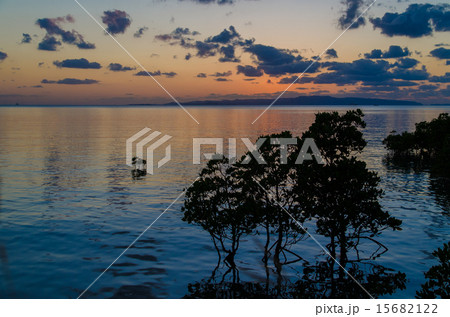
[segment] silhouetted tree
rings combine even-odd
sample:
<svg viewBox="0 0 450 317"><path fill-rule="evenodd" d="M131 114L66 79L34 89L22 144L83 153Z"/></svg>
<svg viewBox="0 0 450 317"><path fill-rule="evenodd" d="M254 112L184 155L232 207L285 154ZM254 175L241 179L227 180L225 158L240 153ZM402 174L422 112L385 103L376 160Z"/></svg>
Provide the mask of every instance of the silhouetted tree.
<svg viewBox="0 0 450 317"><path fill-rule="evenodd" d="M416 298L426 298L431 299L435 298L448 299L450 298L450 243L445 243L442 248L439 248L431 254L439 261L439 264L431 267L425 274L425 278L427 279L426 283L421 286L421 290L416 292Z"/></svg>
<svg viewBox="0 0 450 317"><path fill-rule="evenodd" d="M254 201L245 199L245 181L235 177L235 167L229 163L228 159L225 158L221 160L211 160L201 172L200 177L186 192L186 198L182 210L184 213L183 221L199 225L210 234L219 256L220 262L220 249L227 254L225 260L230 266L235 266L234 259L238 249L241 236L246 234L250 234L258 223L253 219Z"/></svg>
<svg viewBox="0 0 450 317"><path fill-rule="evenodd" d="M403 164L406 162L412 162L416 168L426 168L431 167L432 171L437 173L443 176L450 177L450 168L448 162L450 159L450 117L448 113L441 113L439 117L434 119L429 122L424 121L416 124L415 132L405 132L398 134L394 131L382 142L390 152L388 157L389 161L395 164Z"/></svg>
<svg viewBox="0 0 450 317"><path fill-rule="evenodd" d="M375 238L385 229L399 230L401 222L382 209L378 201L382 194L378 186L380 180L376 173L368 170L366 164L357 158L366 145L361 129L365 127L362 110L353 110L341 115L337 112L317 114L315 121L300 139L292 137L290 132L262 136L256 141L260 151L249 152L234 164L226 159L210 161L202 171L200 177L186 193L183 221L197 224L210 233L220 259L221 251L227 253L226 262L233 273L233 280L217 282L213 279L190 285L190 297L213 296L217 297L238 296L250 297L249 289L264 297L295 297L299 294L322 292L319 285L332 290L324 297L360 297L356 290L359 286L350 280L343 268L353 272L361 283L374 284L372 289L375 294L385 294L404 286L405 274L388 272L384 268L373 264L371 273L366 274L358 265L363 261L372 261L388 249ZM307 220L313 220L318 233L330 239L326 247L333 258L338 260L339 268L331 259L314 267L309 267L310 273L305 272L304 280L317 280L314 289L298 291L303 282L299 281L297 286L288 285L282 280L281 271L283 265L297 261L302 258L290 250L290 246L301 240L305 234L302 224ZM265 285L240 283L235 277L238 272L234 260L242 235L259 234L261 228L266 236L264 255L267 277ZM274 289L269 286L267 262L272 251L278 281ZM302 145L313 139L321 154L321 159L311 160L311 154L303 151ZM363 240L375 243L379 248L365 259L358 247ZM290 253L297 258L293 261L287 260Z"/></svg>
<svg viewBox="0 0 450 317"><path fill-rule="evenodd" d="M274 262L277 268L281 273L281 265L288 263L286 252L295 255L296 261L301 258L290 251L289 247L303 238L304 232L296 222L302 223L305 219L294 199L293 187L296 177L295 162L299 151L298 138L294 138L290 132L286 131L281 133L262 136L256 141L261 143L258 154L264 162L251 159L250 152L243 156L236 164L238 177L246 180L250 187L246 196L246 200L254 200L254 206L258 206L255 220L265 229L266 239L264 260L267 264L272 248L274 250ZM280 140L287 141L292 144L280 144ZM279 257L284 254L284 261ZM270 242L275 234L273 244Z"/></svg>
<svg viewBox="0 0 450 317"><path fill-rule="evenodd" d="M356 251L356 260L361 260L357 247L363 239L369 239L384 249L384 246L373 238L386 228L400 229L401 221L391 216L387 211L383 211L378 201L382 193L378 186L380 180L376 173L368 170L365 163L357 159L356 155L362 151L366 144L360 128L364 127L363 114L359 109L340 115L336 112L330 113L319 113L309 130L304 133L302 138L313 138L319 148L326 163L322 165L314 164L309 160L298 166L298 178L295 184L295 191L298 202L308 216L316 220L316 229L318 233L330 239L327 248L332 257L338 260L341 267L345 267L349 260L348 253L351 249ZM344 276L344 271L340 268L340 278ZM333 260L331 270L333 271Z"/></svg>
<svg viewBox="0 0 450 317"><path fill-rule="evenodd" d="M366 124L363 119L364 115L360 109L348 111L341 115L337 112L325 112L317 114L314 122L302 136L302 140L308 138L312 138L320 150L323 158L328 165L355 155L362 152L366 145L361 129L365 128Z"/></svg>

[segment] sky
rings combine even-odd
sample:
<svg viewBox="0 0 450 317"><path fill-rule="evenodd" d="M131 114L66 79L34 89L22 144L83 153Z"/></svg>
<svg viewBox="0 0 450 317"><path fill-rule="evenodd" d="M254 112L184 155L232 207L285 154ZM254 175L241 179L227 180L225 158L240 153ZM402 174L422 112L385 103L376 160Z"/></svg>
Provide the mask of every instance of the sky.
<svg viewBox="0 0 450 317"><path fill-rule="evenodd" d="M278 0L134 0L128 1L78 0L94 20L73 0L0 0L0 105L117 105L172 102L171 96L180 102L215 99L275 98L287 89L284 97L321 95L409 100L430 104L450 104L450 5L444 1L378 0L360 17L374 0ZM305 70L305 74L290 86Z"/></svg>

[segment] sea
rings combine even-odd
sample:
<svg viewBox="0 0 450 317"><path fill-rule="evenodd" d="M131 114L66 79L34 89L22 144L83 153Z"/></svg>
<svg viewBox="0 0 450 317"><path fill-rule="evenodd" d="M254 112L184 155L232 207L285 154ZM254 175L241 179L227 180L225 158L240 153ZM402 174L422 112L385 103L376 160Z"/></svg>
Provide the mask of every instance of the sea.
<svg viewBox="0 0 450 317"><path fill-rule="evenodd" d="M183 221L184 190L190 186L207 162L203 155L200 164L193 163L193 138L215 138L223 140L226 153L230 139L235 139L237 152L241 154L247 150L241 138L247 138L254 142L261 135L287 131L299 136L311 125L317 112L336 111L342 113L358 106L274 106L254 122L265 108L240 106L192 106L185 109L199 122L194 121L186 111L177 107L129 106L55 106L29 107L0 107L0 298L77 298L82 294L82 298L181 298L189 294L190 286L210 279L226 269L220 261L209 234L200 227ZM386 150L381 141L392 131L413 131L416 123L433 119L441 113L450 113L450 106L362 106L367 126L363 132L368 144L361 156L369 168L378 173L384 194L380 201L382 208L403 221L401 231L385 231L377 238L389 249L376 259L376 263L392 271L406 274L406 287L380 297L385 298L413 298L425 281L424 272L438 263L431 253L450 239L450 195L428 171L395 168L385 163ZM155 161L167 155L166 149L169 144L171 159L158 168L156 161L154 173L134 179L126 160L126 141L144 128L171 137L155 151ZM236 260L241 282L265 283L268 271L275 284L277 277L272 261L267 269L261 260L263 244L257 235L243 236ZM294 250L310 263L325 256L321 247L309 238L296 244ZM303 262L299 261L284 269L283 278L289 282L302 277ZM321 244L327 241L315 233L313 224L304 223ZM215 149L205 146L202 153Z"/></svg>

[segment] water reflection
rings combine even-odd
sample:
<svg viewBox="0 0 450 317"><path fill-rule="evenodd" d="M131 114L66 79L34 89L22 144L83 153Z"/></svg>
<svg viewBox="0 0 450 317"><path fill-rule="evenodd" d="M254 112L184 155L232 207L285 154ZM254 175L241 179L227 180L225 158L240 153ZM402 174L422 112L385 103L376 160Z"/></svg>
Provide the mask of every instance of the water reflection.
<svg viewBox="0 0 450 317"><path fill-rule="evenodd" d="M376 299L387 294L391 294L400 289L405 289L406 279L406 274L401 272L397 272L391 269L372 262L356 261L350 263L346 268L348 272L353 278L348 275L343 275L339 269L334 269L331 261L318 263L314 266L306 267L302 279L295 282L290 293L294 298L318 298L322 299L327 298L345 298L349 299L354 298L370 298L369 294Z"/></svg>
<svg viewBox="0 0 450 317"><path fill-rule="evenodd" d="M187 293L184 298L222 299L245 298L286 298L309 299L358 299L370 298L366 291L372 296L377 298L387 294L393 294L395 291L405 289L406 281L406 275L378 264L367 262L353 262L346 268L354 279L347 275L340 275L338 270L333 269L333 263L329 262L319 262L314 265L303 265L303 274L296 279L279 277L272 282L269 273L265 282L243 281L239 279L239 271L236 267L221 271L216 268L210 277L199 282L191 283L187 286ZM266 267L267 271L276 274L271 268Z"/></svg>
<svg viewBox="0 0 450 317"><path fill-rule="evenodd" d="M97 290L88 290L83 296L83 298L133 298L137 299L144 298L157 298L157 294L161 293L164 287L163 283L167 276L167 271L159 264L161 261L156 255L158 251L158 246L162 243L152 238L142 238L129 248L122 258L118 261L109 269L107 274L113 278L112 286L102 287ZM116 250L120 253L129 247L123 240L123 245L119 241L112 245L103 245L103 248ZM124 240L129 241L124 237L130 237L130 233L126 231L113 232L113 236L120 236ZM99 265L92 271L98 274L102 273L106 268ZM86 261L93 261L99 264L99 258L85 258ZM142 282L132 283L131 276L135 280ZM134 239L138 236L134 234L130 238ZM77 291L79 294L85 290L79 289ZM117 282L122 280L122 284Z"/></svg>
<svg viewBox="0 0 450 317"><path fill-rule="evenodd" d="M2 277L0 280L0 293L4 293L10 298L14 298L15 294L13 282L10 270L10 265L6 248L4 243L0 240L0 273L1 271L0 277Z"/></svg>
<svg viewBox="0 0 450 317"><path fill-rule="evenodd" d="M450 215L450 178L436 177L432 177L430 180L430 192L434 195L436 203L440 206L447 215Z"/></svg>

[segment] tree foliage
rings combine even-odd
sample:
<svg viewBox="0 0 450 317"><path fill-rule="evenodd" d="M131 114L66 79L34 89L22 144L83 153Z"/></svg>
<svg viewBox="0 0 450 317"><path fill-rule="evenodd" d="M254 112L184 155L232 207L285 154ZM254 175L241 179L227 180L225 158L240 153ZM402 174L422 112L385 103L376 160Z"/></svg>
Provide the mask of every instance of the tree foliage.
<svg viewBox="0 0 450 317"><path fill-rule="evenodd" d="M433 298L450 299L450 242L444 244L442 248L439 248L431 254L438 260L439 264L431 267L428 272L425 273L426 283L421 286L421 290L416 292L416 297L419 298L435 299Z"/></svg>
<svg viewBox="0 0 450 317"><path fill-rule="evenodd" d="M342 115L337 112L325 112L316 114L315 122L310 127L303 135L302 138L311 138L314 140L328 164L344 159L361 152L367 144L363 137L362 129L367 126L363 119L364 115L360 109L348 111Z"/></svg>
<svg viewBox="0 0 450 317"><path fill-rule="evenodd" d="M399 134L394 131L382 142L390 152L389 158L395 163L400 164L407 162L413 163L415 167L422 168L431 168L433 172L443 176L450 177L450 169L448 163L450 159L450 117L448 113L443 113L429 122L424 121L416 124L415 132L403 132Z"/></svg>
<svg viewBox="0 0 450 317"><path fill-rule="evenodd" d="M330 239L326 246L331 256L336 259L339 253L340 273L343 277L343 269L348 261L348 253L352 250L356 251L357 260L360 260L358 246L363 239L372 241L382 248L386 248L373 238L389 227L394 230L400 229L401 221L391 216L388 212L383 210L378 202L383 192L379 187L379 178L375 172L368 170L365 162L358 160L357 155L362 152L366 144L361 129L365 127L361 110L356 110L340 115L336 112L318 114L315 121L308 130L303 134L302 138L313 138L327 163L323 165L314 164L310 161L297 166L299 176L295 185L295 192L299 204L305 211L308 217L316 220L316 232Z"/></svg>
<svg viewBox="0 0 450 317"><path fill-rule="evenodd" d="M294 244L303 238L304 232L298 223L303 223L305 218L295 199L293 189L297 176L294 167L299 151L298 138L293 138L291 132L287 131L276 134L262 136L257 140L265 140L259 149L259 154L264 158L265 164L260 164L255 160L248 161L250 153L246 153L236 164L239 178L246 181L250 187L246 199L254 201L254 205L260 207L256 214L259 226L264 228L266 235L266 240L264 260L267 260L273 249L275 263L279 270L281 264L280 255L287 250L290 245ZM287 140L291 139L291 144L275 144L282 139ZM275 241L271 246L272 234Z"/></svg>
<svg viewBox="0 0 450 317"><path fill-rule="evenodd" d="M225 158L221 160L212 160L208 162L207 167L202 170L200 177L186 192L186 197L182 211L184 212L183 221L199 225L211 235L216 249L220 249L227 253L226 262L234 267L234 258L239 247L240 239L243 235L250 234L257 224L255 220L253 200L249 200L245 199L246 185L244 181L235 177L235 167L229 163L228 159Z"/></svg>

